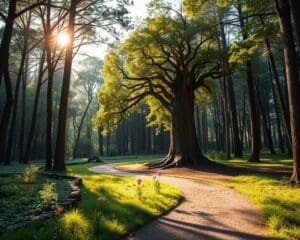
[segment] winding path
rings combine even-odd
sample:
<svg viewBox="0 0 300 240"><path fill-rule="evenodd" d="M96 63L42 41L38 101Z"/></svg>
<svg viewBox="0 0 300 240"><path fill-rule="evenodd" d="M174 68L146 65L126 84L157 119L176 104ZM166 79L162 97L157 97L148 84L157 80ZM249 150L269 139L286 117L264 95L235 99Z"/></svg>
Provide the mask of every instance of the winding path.
<svg viewBox="0 0 300 240"><path fill-rule="evenodd" d="M169 183L181 189L184 195L184 201L172 211L165 215L159 218L154 220L132 233L132 236L123 239L146 240L225 240L229 239L252 240L267 239L267 230L259 210L243 196L232 189L212 184L196 181L186 179L162 176L161 181ZM149 178L152 176L119 171L113 168L117 165L116 163L91 167L89 170L94 172L126 176L140 176L145 178Z"/></svg>

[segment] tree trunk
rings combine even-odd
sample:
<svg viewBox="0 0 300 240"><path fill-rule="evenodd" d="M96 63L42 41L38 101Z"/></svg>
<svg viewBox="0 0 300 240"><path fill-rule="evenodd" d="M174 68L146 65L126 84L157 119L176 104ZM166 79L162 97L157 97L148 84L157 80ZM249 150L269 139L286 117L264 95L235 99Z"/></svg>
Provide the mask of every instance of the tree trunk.
<svg viewBox="0 0 300 240"><path fill-rule="evenodd" d="M200 165L205 164L210 162L202 153L199 146L197 138L194 117L194 93L189 90L187 86L179 86L175 93L174 101L172 110L171 115L171 123L172 125L170 133L170 142L169 151L167 155L164 160L148 165L151 167L163 167L161 168L179 167L189 165Z"/></svg>
<svg viewBox="0 0 300 240"><path fill-rule="evenodd" d="M281 151L281 153L285 153L285 151L283 139L281 125L281 121L279 112L278 107L278 103L273 82L272 72L270 64L270 61L268 61L268 65L270 76L272 91L274 103L274 105L276 116L277 133L278 137L278 144Z"/></svg>
<svg viewBox="0 0 300 240"><path fill-rule="evenodd" d="M47 124L46 125L46 163L45 169L49 171L52 167L52 104L53 100L52 95L53 81L54 73L54 69L52 61L52 46L53 42L52 41L51 20L51 9L50 5L52 0L48 0L47 5L46 21L45 38L45 44L47 60L48 79L47 80L47 89L46 120Z"/></svg>
<svg viewBox="0 0 300 240"><path fill-rule="evenodd" d="M282 0L275 0L275 8L279 22L282 35L283 46L284 52L284 56L286 71L287 83L288 95L290 114L291 138L292 142L293 164L293 170L290 182L299 184L300 180L300 94L300 82L297 67L297 55L295 49L295 45L293 37L293 33L290 15L290 9L288 1Z"/></svg>
<svg viewBox="0 0 300 240"><path fill-rule="evenodd" d="M272 70L273 76L273 80L275 87L275 91L278 98L280 110L281 110L284 120L284 125L286 129L288 136L290 144L291 144L291 138L290 119L289 112L287 109L284 99L281 86L280 83L279 76L272 51L269 39L267 38L265 38L264 44L269 54L268 57L268 61L270 66Z"/></svg>
<svg viewBox="0 0 300 240"><path fill-rule="evenodd" d="M293 18L294 27L294 31L296 38L298 57L298 69L300 69L300 13L300 1L298 0L289 0L290 2L291 11Z"/></svg>
<svg viewBox="0 0 300 240"><path fill-rule="evenodd" d="M90 98L88 101L88 103L85 109L81 119L80 122L80 123L77 130L77 134L74 144L73 157L74 159L78 157L78 147L81 133L83 124L85 119L91 103L93 99L94 98Z"/></svg>
<svg viewBox="0 0 300 240"><path fill-rule="evenodd" d="M253 75L252 74L252 64L250 60L246 61L246 66L247 78L248 90L250 105L250 132L251 138L250 136L251 142L251 154L249 160L249 161L254 162L259 162L260 146L260 130L258 112L256 101L256 98Z"/></svg>
<svg viewBox="0 0 300 240"><path fill-rule="evenodd" d="M42 81L44 73L45 52L46 51L43 51L40 62L38 77L35 96L34 101L32 115L31 123L30 125L29 132L26 145L24 156L22 156L23 163L28 163L31 156L33 139L34 139L34 134L36 126L37 115L39 102L40 93L42 85Z"/></svg>
<svg viewBox="0 0 300 240"><path fill-rule="evenodd" d="M101 132L102 132L101 128L98 128L98 151L100 156L103 156L104 155L103 146L103 136Z"/></svg>
<svg viewBox="0 0 300 240"><path fill-rule="evenodd" d="M14 22L15 18L16 4L16 0L10 0L8 8L8 15L6 21L5 27L2 35L2 39L0 49L0 75L4 74L3 75L5 85L6 95L6 102L4 107L0 124L0 162L5 162L6 156L6 142L7 134L9 123L11 111L13 104L13 96L12 87L9 70L9 56L10 56L9 52L12 35Z"/></svg>
<svg viewBox="0 0 300 240"><path fill-rule="evenodd" d="M265 137L267 144L266 144L269 149L271 154L276 154L275 150L274 149L272 137L271 133L271 129L268 123L269 122L268 119L267 115L266 110L263 106L262 101L258 87L256 83L255 82L255 86L257 95L257 99L258 105L260 109L262 116L263 125L265 130Z"/></svg>
<svg viewBox="0 0 300 240"><path fill-rule="evenodd" d="M5 164L8 165L10 164L11 155L12 151L12 146L14 134L16 127L17 113L19 92L24 68L26 60L28 44L28 40L26 36L24 36L24 43L21 55L21 59L19 68L17 76L15 89L14 96L14 104L13 109L11 122L9 131L9 135L8 139L6 157ZM28 22L26 28L29 28L29 26L31 18L29 16Z"/></svg>
<svg viewBox="0 0 300 240"><path fill-rule="evenodd" d="M227 78L224 76L221 80L220 78L220 83L222 91L222 95L224 116L224 124L225 142L225 147L226 159L228 159L228 161L231 157L230 138L230 125L229 121L228 96L227 82Z"/></svg>
<svg viewBox="0 0 300 240"><path fill-rule="evenodd" d="M228 96L228 102L230 118L232 126L233 142L233 148L234 156L237 157L242 157L242 146L241 141L239 135L239 128L237 118L236 104L234 92L233 88L232 77L230 73L229 72L229 65L228 60L225 60L224 65L224 71L227 75L223 77L225 82L224 85L226 85L226 93ZM221 35L221 39L222 49L226 50L227 48L226 37L224 29L224 24L220 24ZM221 14L219 11L219 20L221 23L222 19Z"/></svg>
<svg viewBox="0 0 300 240"><path fill-rule="evenodd" d="M249 161L254 162L259 162L260 146L260 133L259 116L257 107L256 102L256 98L252 68L252 62L251 60L247 60L245 64L246 65L246 69L247 81L249 98L250 108L250 124L251 146L251 151ZM247 40L248 36L248 35L245 29L245 20L243 17L242 7L241 4L238 4L238 11L243 40Z"/></svg>
<svg viewBox="0 0 300 240"><path fill-rule="evenodd" d="M22 80L22 92L21 111L21 121L20 128L19 147L19 161L20 163L23 162L24 152L24 143L25 135L26 117L26 100L27 74L23 73ZM29 59L26 60L26 65L25 69L27 69Z"/></svg>
<svg viewBox="0 0 300 240"><path fill-rule="evenodd" d="M74 31L75 19L77 0L71 0L70 13L69 22L68 26L69 42L66 47L66 52L64 69L63 82L61 92L60 108L59 109L57 137L56 146L53 169L57 171L65 171L65 144L66 126L67 110L69 91L71 74L72 64L73 47L74 37Z"/></svg>

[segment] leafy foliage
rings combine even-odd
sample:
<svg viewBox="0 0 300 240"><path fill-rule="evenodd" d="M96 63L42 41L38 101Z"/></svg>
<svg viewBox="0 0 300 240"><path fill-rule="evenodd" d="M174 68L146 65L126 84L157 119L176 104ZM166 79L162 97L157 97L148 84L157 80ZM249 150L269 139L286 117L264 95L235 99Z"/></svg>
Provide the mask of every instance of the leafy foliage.
<svg viewBox="0 0 300 240"><path fill-rule="evenodd" d="M98 99L100 103L100 108L94 120L94 124L103 127L105 133L114 129L121 119L128 116L133 110L137 109L141 104L145 103L150 107L150 112L147 118L149 125L162 125L169 129L170 114L175 95L175 90L177 85L183 83L188 85L196 95L204 95L211 91L209 78L218 76L219 71L218 60L221 54L217 47L214 30L204 19L189 20L184 16L172 9L169 9L146 19L144 24L137 28L126 40L120 47L113 49L106 55L102 71L105 81L98 93Z"/></svg>
<svg viewBox="0 0 300 240"><path fill-rule="evenodd" d="M56 189L56 184L53 182L48 182L44 184L43 184L42 188L39 192L40 198L43 206L44 205L47 209L47 207L52 206L56 203L58 199L58 195Z"/></svg>
<svg viewBox="0 0 300 240"><path fill-rule="evenodd" d="M23 172L21 173L20 178L22 182L27 184L31 184L35 182L38 176L39 171L39 167L35 165L30 165L29 167L25 168Z"/></svg>
<svg viewBox="0 0 300 240"><path fill-rule="evenodd" d="M0 227L2 228L7 226L13 224L27 220L32 216L41 214L43 212L48 210L56 205L57 201L61 200L66 198L69 192L69 184L67 180L58 180L50 179L45 177L41 177L37 178L35 182L31 184L24 184L17 179L13 176L9 177L1 177L0 182L0 210L2 214L0 216Z"/></svg>

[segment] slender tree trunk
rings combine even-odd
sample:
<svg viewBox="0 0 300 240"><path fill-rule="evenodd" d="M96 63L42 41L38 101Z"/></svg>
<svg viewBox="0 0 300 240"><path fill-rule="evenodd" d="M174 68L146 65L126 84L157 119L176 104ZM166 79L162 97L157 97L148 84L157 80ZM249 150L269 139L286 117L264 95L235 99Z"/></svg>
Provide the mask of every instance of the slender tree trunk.
<svg viewBox="0 0 300 240"><path fill-rule="evenodd" d="M110 154L110 150L109 152L110 146L110 134L107 134L106 139L106 156L109 156Z"/></svg>
<svg viewBox="0 0 300 240"><path fill-rule="evenodd" d="M89 98L88 103L81 118L80 123L77 130L77 135L74 143L73 158L77 158L78 156L78 147L81 133L83 124L86 117L91 103L92 103L93 97L91 98Z"/></svg>
<svg viewBox="0 0 300 240"><path fill-rule="evenodd" d="M44 50L41 57L39 69L37 84L36 90L33 107L32 116L31 122L27 139L25 151L24 156L22 156L23 162L24 163L28 163L31 156L33 140L36 126L37 115L39 102L41 88L42 86L42 81L44 73L45 52L45 50Z"/></svg>
<svg viewBox="0 0 300 240"><path fill-rule="evenodd" d="M296 38L297 51L298 55L298 68L300 71L300 13L300 1L298 0L289 0L291 9L292 17L293 15L294 30Z"/></svg>
<svg viewBox="0 0 300 240"><path fill-rule="evenodd" d="M246 63L247 80L248 86L248 90L250 105L250 124L251 144L251 153L249 161L254 162L258 162L259 160L260 148L260 129L259 124L258 109L257 109L255 93L254 81L252 73L252 65L251 61L247 60Z"/></svg>
<svg viewBox="0 0 300 240"><path fill-rule="evenodd" d="M230 128L229 119L228 98L227 79L226 77L223 77L223 79L220 79L220 85L222 86L223 98L223 102L224 120L224 124L225 142L225 147L226 159L230 159L231 157L230 138Z"/></svg>
<svg viewBox="0 0 300 240"><path fill-rule="evenodd" d="M197 106L195 108L196 112L195 113L196 117L195 115L196 121L196 126L197 136L199 144L199 147L202 148L202 138L201 129L200 114L200 110L199 108L201 107Z"/></svg>
<svg viewBox="0 0 300 240"><path fill-rule="evenodd" d="M226 93L228 96L228 101L230 118L232 126L233 142L233 148L234 156L237 157L242 157L242 146L241 141L239 135L239 128L237 118L236 104L235 100L235 96L233 88L232 77L230 73L229 72L229 64L227 60L224 63L224 72L226 72L226 76L224 78L225 83L226 87ZM220 25L221 35L221 39L222 49L227 49L226 37L223 24ZM221 22L222 20L220 12L219 13L219 21Z"/></svg>
<svg viewBox="0 0 300 240"><path fill-rule="evenodd" d="M26 75L23 71L22 80L22 90L21 113L21 119L20 130L19 145L20 149L19 150L19 162L23 162L24 152L24 144L25 134L26 116L26 97L27 79L27 73ZM25 69L27 69L29 59L26 60L26 65ZM38 72L37 74L39 74Z"/></svg>
<svg viewBox="0 0 300 240"><path fill-rule="evenodd" d="M272 137L271 132L271 128L269 127L268 120L266 113L266 109L264 109L261 98L260 93L258 89L258 88L257 84L256 86L257 91L256 89L258 103L262 116L263 123L264 125L267 144L267 146L270 150L271 155L272 154L276 154L275 150L274 149Z"/></svg>
<svg viewBox="0 0 300 240"><path fill-rule="evenodd" d="M5 164L8 165L10 164L12 150L12 146L14 134L16 127L17 114L18 104L18 100L20 87L23 73L24 73L24 68L26 60L28 44L28 41L26 36L24 36L24 43L21 55L20 67L19 68L17 76L15 89L14 96L14 102L12 115L8 139L6 157ZM29 26L31 18L29 18L28 21L26 28L29 28Z"/></svg>
<svg viewBox="0 0 300 240"><path fill-rule="evenodd" d="M98 147L99 155L102 156L104 155L103 146L103 136L101 132L102 132L101 128L98 128Z"/></svg>
<svg viewBox="0 0 300 240"><path fill-rule="evenodd" d="M48 73L47 86L47 91L46 118L46 123L47 121L46 128L46 164L45 169L49 171L52 167L52 108L53 99L52 97L53 81L54 73L54 69L52 61L52 47L53 43L52 41L51 20L51 0L48 0L47 4L46 15L46 19L45 40L45 44L47 60L47 69Z"/></svg>
<svg viewBox="0 0 300 240"><path fill-rule="evenodd" d="M292 175L290 180L291 182L300 183L300 93L300 83L297 66L297 55L295 49L295 45L293 37L293 33L290 15L290 9L288 1L282 0L274 0L275 4L275 8L279 22L280 28L282 35L284 54L286 72L287 82L288 95L290 114L291 138L292 142L293 164L293 170Z"/></svg>
<svg viewBox="0 0 300 240"><path fill-rule="evenodd" d="M12 35L14 22L15 18L16 4L16 0L9 0L8 13L6 20L6 22L2 36L2 39L0 47L0 71L1 75L3 74L4 81L6 94L6 102L3 110L2 117L0 123L0 162L5 162L6 156L6 141L9 123L11 111L13 104L13 98L12 85L10 77L9 68L9 56L10 56L9 52Z"/></svg>
<svg viewBox="0 0 300 240"><path fill-rule="evenodd" d="M63 82L61 92L61 96L58 121L58 126L56 146L53 169L57 171L65 171L65 142L66 128L67 108L69 92L71 74L72 64L73 47L74 37L74 28L77 0L71 0L70 13L68 29L69 38L69 42L66 47L66 52L64 69Z"/></svg>
<svg viewBox="0 0 300 240"><path fill-rule="evenodd" d="M289 112L287 109L284 99L278 73L274 57L272 51L269 39L267 38L264 40L265 46L269 54L268 59L269 64L272 70L273 76L273 80L275 87L275 91L278 98L280 110L281 110L284 120L284 125L286 129L288 136L290 144L291 142L291 138L290 119Z"/></svg>
<svg viewBox="0 0 300 240"><path fill-rule="evenodd" d="M251 151L249 161L254 162L259 162L260 146L260 135L259 116L257 107L256 102L256 98L252 68L252 62L251 60L247 60L245 64L246 68L247 81L249 98L250 108L250 121L251 143ZM245 28L245 24L242 11L242 7L239 3L238 7L238 11L240 20L240 25L241 27L243 40L247 40L248 37L246 32L244 28Z"/></svg>
<svg viewBox="0 0 300 240"><path fill-rule="evenodd" d="M271 83L272 89L273 98L274 102L274 107L276 115L276 124L277 128L278 142L279 147L281 151L281 153L285 153L285 151L283 139L281 125L281 121L279 112L278 107L278 102L277 97L275 91L273 80L271 67L270 65L270 61L268 61L268 65L270 76Z"/></svg>

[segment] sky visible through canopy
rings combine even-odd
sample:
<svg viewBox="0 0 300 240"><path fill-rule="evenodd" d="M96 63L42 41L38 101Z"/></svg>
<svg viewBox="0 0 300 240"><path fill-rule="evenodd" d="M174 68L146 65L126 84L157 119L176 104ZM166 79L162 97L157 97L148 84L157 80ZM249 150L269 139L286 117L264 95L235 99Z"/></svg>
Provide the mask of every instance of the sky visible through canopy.
<svg viewBox="0 0 300 240"><path fill-rule="evenodd" d="M144 17L145 17L147 12L146 7L147 3L151 0L134 0L134 5L129 8L129 10L131 13L132 19L135 25L141 22ZM107 49L107 45L103 44L100 45L100 44L95 47L94 45L86 46L84 48L83 52L91 56L92 56L103 59L105 55L105 53ZM127 35L126 32L125 34L124 32L124 39ZM80 62L81 57L79 57L78 59ZM76 63L77 62L75 58L75 65Z"/></svg>

